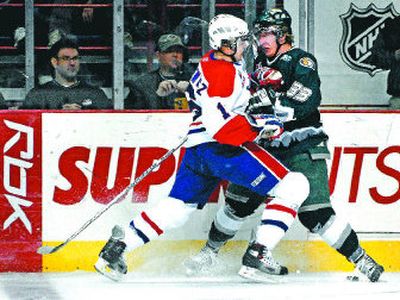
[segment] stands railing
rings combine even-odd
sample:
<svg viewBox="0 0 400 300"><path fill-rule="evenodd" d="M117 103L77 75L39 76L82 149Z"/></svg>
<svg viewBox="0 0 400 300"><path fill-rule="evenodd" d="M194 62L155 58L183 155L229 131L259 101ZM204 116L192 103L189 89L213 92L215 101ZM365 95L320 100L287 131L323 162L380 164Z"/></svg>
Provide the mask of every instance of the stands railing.
<svg viewBox="0 0 400 300"><path fill-rule="evenodd" d="M0 9L7 8L24 9L25 47L21 50L11 44L0 44L0 65L12 65L25 66L19 72L25 79L24 87L9 87L0 85L0 89L5 95L7 100L22 100L27 92L37 84L35 60L37 53L43 53L48 50L47 45L35 45L35 37L42 35L48 36L48 32L38 32L35 27L35 9L62 7L109 9L113 9L113 30L112 45L85 45L80 47L82 54L81 64L108 64L112 75L111 83L106 88L111 89L111 94L115 109L123 109L124 91L124 72L126 72L126 64L138 65L145 64L148 71L153 67L154 42L134 45L130 50L146 53L125 58L124 47L124 8L147 11L149 4L137 3L127 3L123 0L115 0L110 3L68 3L62 4L46 3L31 0L27 0L16 3L0 3ZM170 3L166 1L162 2L166 10L162 13L166 15L170 12L176 12L180 10L196 10L197 17L207 22L217 13L232 12L243 18L250 24L254 22L257 11L280 3L283 1L267 0L261 1L257 0L233 1L202 0L197 3ZM201 34L201 41L197 41L197 45L189 45L189 50L193 54L188 62L196 63L202 53L208 50L208 42L207 29L203 28ZM15 93L9 92L15 88ZM11 96L13 99L7 98Z"/></svg>

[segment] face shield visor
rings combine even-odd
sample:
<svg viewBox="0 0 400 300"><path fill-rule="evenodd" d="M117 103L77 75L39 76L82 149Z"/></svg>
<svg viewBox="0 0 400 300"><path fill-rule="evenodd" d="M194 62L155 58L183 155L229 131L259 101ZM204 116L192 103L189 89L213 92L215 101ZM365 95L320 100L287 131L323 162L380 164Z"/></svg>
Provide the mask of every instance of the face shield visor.
<svg viewBox="0 0 400 300"><path fill-rule="evenodd" d="M256 57L257 47L257 41L253 33L247 33L249 34L237 38L237 45L238 49L241 49L244 53L244 51L248 52L252 52L253 57Z"/></svg>
<svg viewBox="0 0 400 300"><path fill-rule="evenodd" d="M259 43L260 38L264 37L268 35L273 35L277 38L279 38L283 36L284 34L282 27L278 25L271 25L269 26L256 26L254 30L254 36L255 36L258 43Z"/></svg>

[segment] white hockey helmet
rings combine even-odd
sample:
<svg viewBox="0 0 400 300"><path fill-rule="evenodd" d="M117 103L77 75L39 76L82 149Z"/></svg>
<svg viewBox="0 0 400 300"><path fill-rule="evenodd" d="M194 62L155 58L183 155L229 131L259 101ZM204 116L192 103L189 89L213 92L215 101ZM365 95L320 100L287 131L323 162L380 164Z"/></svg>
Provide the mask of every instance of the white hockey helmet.
<svg viewBox="0 0 400 300"><path fill-rule="evenodd" d="M222 46L228 46L236 48L236 42L238 38L247 39L249 38L249 31L247 23L243 20L239 18L229 14L219 14L214 17L209 23L209 27L208 29L210 48L217 50Z"/></svg>

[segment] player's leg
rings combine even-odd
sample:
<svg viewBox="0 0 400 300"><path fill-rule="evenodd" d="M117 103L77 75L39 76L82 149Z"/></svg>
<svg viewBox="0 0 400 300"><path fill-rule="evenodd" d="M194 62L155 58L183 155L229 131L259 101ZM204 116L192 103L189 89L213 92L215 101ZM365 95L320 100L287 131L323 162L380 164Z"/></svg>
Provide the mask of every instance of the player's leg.
<svg viewBox="0 0 400 300"><path fill-rule="evenodd" d="M169 229L179 227L187 221L191 213L197 209L198 205L203 205L208 199L213 190L219 181L219 178L205 176L196 172L187 164L185 158L190 160L191 154L191 150L186 150L185 156L178 171L174 184L168 198L161 200L158 204L135 217L132 220L125 228L115 226L113 230L110 238L99 254L99 258L95 266L96 270L112 279L116 280L120 279L121 275L127 272L126 264L122 267L125 253L145 244L156 238Z"/></svg>
<svg viewBox="0 0 400 300"><path fill-rule="evenodd" d="M271 252L282 238L294 221L298 208L307 197L309 190L308 180L301 173L291 172L270 154L259 146L253 143L249 143L244 146L245 151L238 157L233 158L236 162L231 161L231 166L236 166L240 169L235 170L229 174L224 174L223 178L225 178L238 185L245 187L258 194L265 196L269 193L275 198L266 206L263 212L260 224L255 232L255 238L254 242L248 249L243 259L243 266L240 273L241 275L258 280L260 276L271 274L270 264L271 260ZM245 170L242 166L246 166Z"/></svg>
<svg viewBox="0 0 400 300"><path fill-rule="evenodd" d="M296 215L297 209L307 196L308 192L308 183L306 179L302 174L290 172L272 156L266 151L253 143L245 147L241 154L226 159L225 164L229 166L228 170L223 167L218 169L222 173L217 176L225 178L238 185L245 187L254 193L265 196L274 186L275 199L266 208L263 213L262 223L259 227L256 233L256 239L254 245L258 246L257 255L250 258L247 254L244 262L249 271L244 275L256 272L270 272L269 268L271 260L270 252L285 234L287 230L293 222ZM228 209L224 208L220 209L210 233L214 242L214 249L221 245L237 231L243 221L241 217L233 214L232 206ZM245 253L251 255L256 252L250 250ZM247 211L242 217L251 212ZM259 206L259 201L255 206ZM251 211L255 211L252 207ZM212 253L208 250L208 254Z"/></svg>
<svg viewBox="0 0 400 300"><path fill-rule="evenodd" d="M187 274L191 275L210 272L216 264L218 252L227 241L233 238L245 220L247 216L251 215L264 201L266 197L263 197L253 192L246 188L230 183L225 194L225 203L220 208L215 216L208 234L207 242L200 252L188 258L184 262Z"/></svg>
<svg viewBox="0 0 400 300"><path fill-rule="evenodd" d="M308 195L309 189L307 180L301 173L291 172L271 191L273 198L266 206L261 217L261 221L255 232L254 240L249 245L242 259L242 266L238 275L257 281L275 281L276 275L283 275L288 273L287 268L282 266L275 261L272 255L272 251L284 236L294 221L299 207Z"/></svg>
<svg viewBox="0 0 400 300"><path fill-rule="evenodd" d="M310 231L317 234L333 248L334 248L348 260L353 263L356 267L372 281L377 281L383 271L383 267L376 263L371 257L366 254L365 250L361 247L356 233L347 221L337 216L331 204L330 199L327 168L325 159L319 155L314 157L308 153L304 153L287 160L287 164L291 169L302 173L308 178L310 185L310 193L308 197L300 207L298 215L300 222Z"/></svg>

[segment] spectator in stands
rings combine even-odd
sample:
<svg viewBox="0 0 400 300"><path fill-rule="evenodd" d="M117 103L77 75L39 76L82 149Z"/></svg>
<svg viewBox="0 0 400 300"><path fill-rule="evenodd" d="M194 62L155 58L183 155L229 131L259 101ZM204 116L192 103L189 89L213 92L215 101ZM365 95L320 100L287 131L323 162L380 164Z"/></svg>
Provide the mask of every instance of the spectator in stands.
<svg viewBox="0 0 400 300"><path fill-rule="evenodd" d="M61 39L52 46L50 50L50 62L54 70L54 76L53 80L45 84L32 89L26 96L25 102L21 108L32 109L108 109L112 108L112 104L103 91L99 88L93 87L84 82L79 81L77 77L80 68L79 53L78 46L74 41L67 39Z"/></svg>
<svg viewBox="0 0 400 300"><path fill-rule="evenodd" d="M380 68L385 70L389 70L387 86L387 93L391 95L390 104L390 108L395 109L400 109L400 16L396 17L396 18L386 21L385 27L381 30L371 49L372 54L370 58L370 62Z"/></svg>
<svg viewBox="0 0 400 300"><path fill-rule="evenodd" d="M62 6L77 2L80 4L92 4L92 0L75 1L65 0L55 0L54 3L60 5L54 7L51 12L49 20L49 47L59 40L59 39L72 36L78 39L80 46L83 43L93 44L94 40L98 44L105 43L111 44L112 30L112 7L80 7ZM107 4L111 2L108 0L97 0L95 4Z"/></svg>
<svg viewBox="0 0 400 300"><path fill-rule="evenodd" d="M0 0L0 4L5 5L0 7L0 18L1 22L0 31L0 45L5 47L0 50L0 59L3 61L9 61L11 56L14 56L25 53L17 49L12 49L7 47L14 47L14 31L19 27L24 25L24 7L15 7L22 3L20 0ZM5 88L22 88L25 83L25 78L22 73L24 71L24 67L22 64L2 63L0 70L0 87Z"/></svg>
<svg viewBox="0 0 400 300"><path fill-rule="evenodd" d="M184 92L188 86L188 82L194 70L186 63L188 56L187 50L179 36L172 34L164 34L158 40L156 48L156 55L159 65L157 69L139 76L136 80L128 83L130 91L125 101L125 109L187 109L187 102Z"/></svg>

